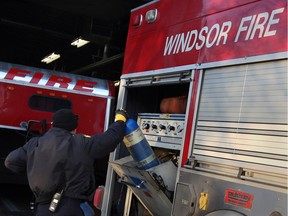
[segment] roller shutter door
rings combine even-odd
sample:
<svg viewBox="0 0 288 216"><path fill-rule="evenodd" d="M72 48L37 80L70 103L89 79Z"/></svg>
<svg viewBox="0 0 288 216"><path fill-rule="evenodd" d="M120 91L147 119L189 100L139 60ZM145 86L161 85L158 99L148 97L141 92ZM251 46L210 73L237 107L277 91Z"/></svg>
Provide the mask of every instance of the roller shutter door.
<svg viewBox="0 0 288 216"><path fill-rule="evenodd" d="M225 164L240 167L256 167L261 170L285 174L287 173L287 60L277 61L211 69L205 71L200 96L198 114L194 139L192 155L196 160L209 161L214 163Z"/></svg>

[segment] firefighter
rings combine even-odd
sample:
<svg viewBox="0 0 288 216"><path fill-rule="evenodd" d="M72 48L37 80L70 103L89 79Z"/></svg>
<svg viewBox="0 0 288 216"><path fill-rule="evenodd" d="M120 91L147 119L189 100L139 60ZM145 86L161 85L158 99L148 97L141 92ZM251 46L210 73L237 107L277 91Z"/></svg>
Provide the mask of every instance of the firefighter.
<svg viewBox="0 0 288 216"><path fill-rule="evenodd" d="M95 190L94 160L100 158L112 152L123 139L125 128L125 123L128 116L127 112L123 110L117 110L115 114L115 120L104 133L94 135L90 137L82 134L76 134L76 129L78 125L78 116L68 109L63 109L56 111L53 115L53 127L41 137L36 137L31 139L23 146L11 152L5 160L5 166L12 171L17 173L26 172L27 174L29 185L35 197L37 205L36 216L46 216L51 215L68 216L80 216L84 215L80 206L83 201L89 199Z"/></svg>

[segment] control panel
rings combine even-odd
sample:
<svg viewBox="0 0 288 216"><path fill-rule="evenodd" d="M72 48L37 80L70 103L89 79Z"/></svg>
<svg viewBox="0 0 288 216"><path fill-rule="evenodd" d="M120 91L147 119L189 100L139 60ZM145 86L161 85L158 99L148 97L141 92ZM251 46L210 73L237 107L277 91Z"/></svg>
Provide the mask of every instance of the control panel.
<svg viewBox="0 0 288 216"><path fill-rule="evenodd" d="M181 150L182 139L184 135L185 114L165 114L143 113L139 113L137 122L142 132L147 140L151 146L159 147L169 149L174 149Z"/></svg>

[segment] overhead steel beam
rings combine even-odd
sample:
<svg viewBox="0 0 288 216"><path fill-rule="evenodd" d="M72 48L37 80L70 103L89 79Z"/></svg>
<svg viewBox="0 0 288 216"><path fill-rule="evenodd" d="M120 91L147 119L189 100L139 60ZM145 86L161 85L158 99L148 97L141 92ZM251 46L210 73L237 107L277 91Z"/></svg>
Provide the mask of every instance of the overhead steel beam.
<svg viewBox="0 0 288 216"><path fill-rule="evenodd" d="M113 55L115 56L105 58L99 61L94 63L81 68L70 72L70 73L79 74L84 74L85 72L89 72L96 68L104 65L109 64L116 61L123 59L124 55L124 53L119 53L121 54Z"/></svg>
<svg viewBox="0 0 288 216"><path fill-rule="evenodd" d="M63 38L64 39L71 40L75 39L75 35L71 35L51 30L37 26L34 26L29 24L17 22L11 20L3 19L1 17L0 21L2 24L11 25L15 26L20 28L29 29L33 31L37 31L45 33L51 35L55 37ZM91 34L86 36L87 38L87 40L89 40L95 44L103 46L108 43L111 39L110 37L103 36L101 35Z"/></svg>

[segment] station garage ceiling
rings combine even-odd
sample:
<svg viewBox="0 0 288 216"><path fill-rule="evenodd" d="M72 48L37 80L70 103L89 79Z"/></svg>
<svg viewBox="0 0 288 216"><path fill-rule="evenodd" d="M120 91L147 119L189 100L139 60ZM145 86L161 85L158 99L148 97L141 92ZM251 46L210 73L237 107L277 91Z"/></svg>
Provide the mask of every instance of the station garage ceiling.
<svg viewBox="0 0 288 216"><path fill-rule="evenodd" d="M25 65L40 68L102 78L110 80L118 80L121 74L124 53L129 20L131 10L149 2L146 0L45 0L0 0L1 4L0 23L0 61ZM79 37L91 41L88 44L80 48L72 47L70 42ZM62 56L55 61L48 64L41 62L42 58L54 52Z"/></svg>

